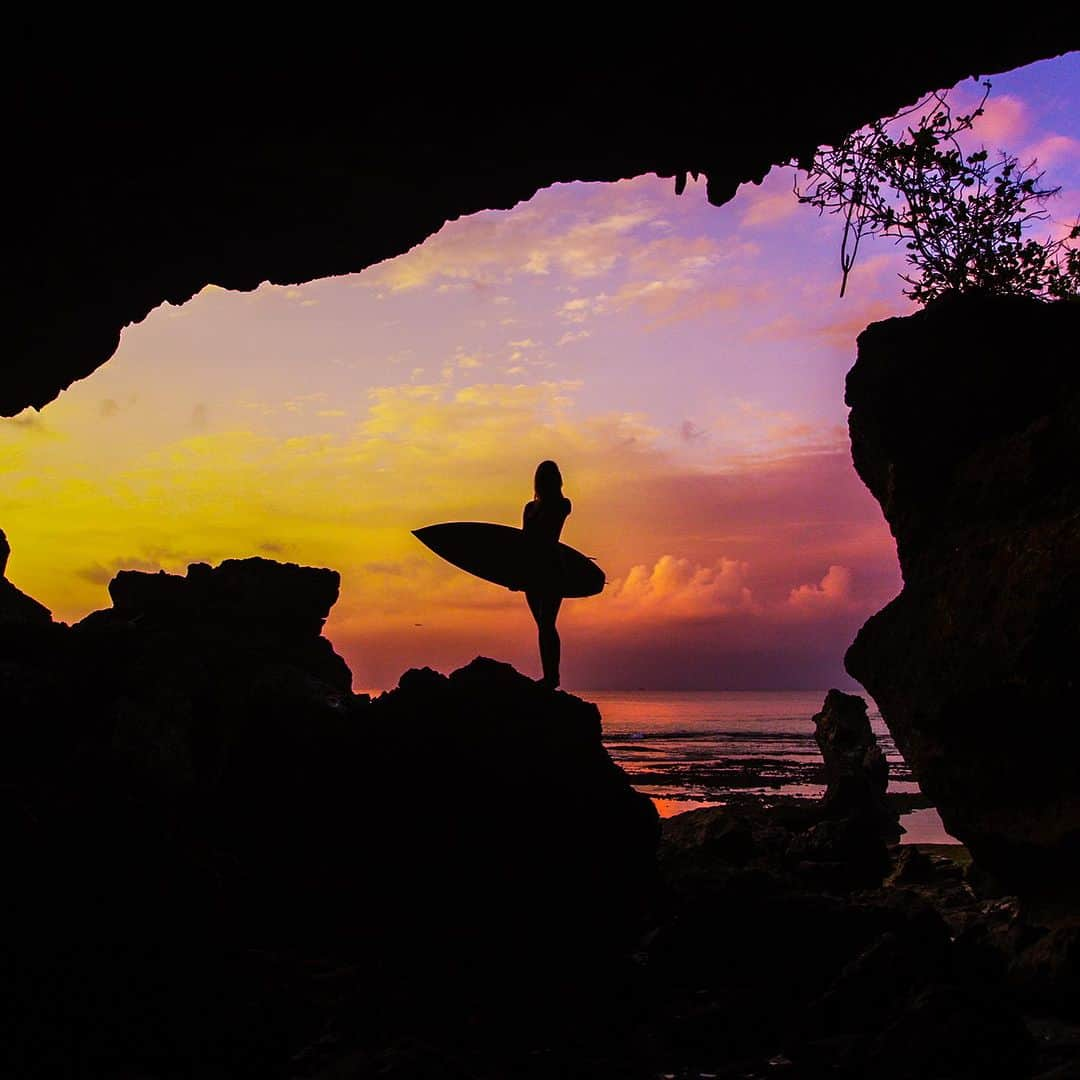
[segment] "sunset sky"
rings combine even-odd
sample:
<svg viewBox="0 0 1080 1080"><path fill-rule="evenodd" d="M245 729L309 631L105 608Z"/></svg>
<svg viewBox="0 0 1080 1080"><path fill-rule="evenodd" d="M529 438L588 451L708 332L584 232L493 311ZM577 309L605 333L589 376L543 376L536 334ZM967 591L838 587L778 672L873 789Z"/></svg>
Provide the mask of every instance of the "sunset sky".
<svg viewBox="0 0 1080 1080"><path fill-rule="evenodd" d="M708 206L702 182L676 198L672 181L649 176L612 185L568 184L543 191L525 205L454 221L419 248L360 274L239 294L209 286L184 307L161 306L139 325L127 327L115 358L43 410L0 421L0 522L13 548L7 576L69 623L108 603L106 583L119 568L183 570L189 562L255 555L339 569L343 587L326 632L351 666L357 690L390 687L408 666L450 669L484 653L539 675L534 626L522 597L453 570L417 542L409 530L443 520L519 522L538 460L558 460L574 507L562 539L598 560L610 581L601 597L565 602L560 620L565 687L819 688L854 685L842 672L842 654L862 621L898 592L900 581L889 529L850 465L842 384L866 323L913 310L900 294L902 258L889 243L866 244L843 300L839 299L839 221L796 204L790 170L775 170L762 186L747 186L724 208ZM1038 159L1064 194L1051 208L1062 222L1080 211L1080 53L993 78L994 91L973 140ZM969 81L954 100L974 101L978 89Z"/></svg>

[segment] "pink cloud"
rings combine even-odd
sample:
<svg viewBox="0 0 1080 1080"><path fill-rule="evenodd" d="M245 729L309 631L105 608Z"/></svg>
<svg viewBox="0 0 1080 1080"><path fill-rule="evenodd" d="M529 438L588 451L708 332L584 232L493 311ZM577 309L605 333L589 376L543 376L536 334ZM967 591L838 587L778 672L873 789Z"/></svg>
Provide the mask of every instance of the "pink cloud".
<svg viewBox="0 0 1080 1080"><path fill-rule="evenodd" d="M813 327L810 332L834 347L850 351L854 359L857 337L871 323L907 313L902 310L907 305L902 296L896 300L873 300L854 307L840 316L824 324Z"/></svg>
<svg viewBox="0 0 1080 1080"><path fill-rule="evenodd" d="M1080 139L1060 134L1052 134L1025 148L1019 156L1023 164L1034 159L1040 168L1049 168L1067 162L1080 161Z"/></svg>
<svg viewBox="0 0 1080 1080"><path fill-rule="evenodd" d="M611 619L613 607L623 617L630 616L691 618L753 611L755 607L751 590L746 583L749 571L748 563L722 557L710 565L703 565L665 553L651 568L641 564L635 565L625 577L610 584L604 594L606 613L598 603L593 609L601 617Z"/></svg>
<svg viewBox="0 0 1080 1080"><path fill-rule="evenodd" d="M788 599L789 606L799 612L806 614L818 614L823 611L847 608L852 603L852 573L847 567L840 565L831 565L819 584L803 584L791 590Z"/></svg>
<svg viewBox="0 0 1080 1080"><path fill-rule="evenodd" d="M743 226L750 227L770 225L785 220L800 210L800 205L792 190L774 193L764 192L752 199L741 220Z"/></svg>
<svg viewBox="0 0 1080 1080"><path fill-rule="evenodd" d="M1030 125L1030 117L1027 105L1020 99L1010 95L992 95L984 107L984 114L975 121L971 134L989 146L1008 149L1008 144L1026 133Z"/></svg>

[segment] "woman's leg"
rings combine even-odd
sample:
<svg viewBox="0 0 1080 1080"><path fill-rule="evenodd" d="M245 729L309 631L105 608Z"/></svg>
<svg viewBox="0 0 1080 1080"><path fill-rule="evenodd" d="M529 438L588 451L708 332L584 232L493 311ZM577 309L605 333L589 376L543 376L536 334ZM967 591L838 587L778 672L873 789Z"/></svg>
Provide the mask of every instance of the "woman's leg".
<svg viewBox="0 0 1080 1080"><path fill-rule="evenodd" d="M561 643L556 627L556 618L561 605L562 597L557 595L528 592L526 598L538 627L538 640L543 672L543 681L553 688L559 686L560 676Z"/></svg>

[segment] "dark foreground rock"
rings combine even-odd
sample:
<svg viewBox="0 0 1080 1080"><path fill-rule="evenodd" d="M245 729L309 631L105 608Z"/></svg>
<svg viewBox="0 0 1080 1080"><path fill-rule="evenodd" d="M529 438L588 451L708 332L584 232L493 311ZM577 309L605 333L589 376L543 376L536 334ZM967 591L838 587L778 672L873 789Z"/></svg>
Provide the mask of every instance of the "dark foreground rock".
<svg viewBox="0 0 1080 1080"><path fill-rule="evenodd" d="M46 607L24 593L6 579L6 568L11 549L4 532L0 529L0 625L16 626L20 627L28 623L51 623L51 613Z"/></svg>
<svg viewBox="0 0 1080 1080"><path fill-rule="evenodd" d="M0 638L5 753L0 759L0 816L5 863L1 1062L5 1075L473 1078L746 1075L927 1077L1026 1076L1075 1058L1068 1023L1054 1014L1075 1004L1075 935L1031 925L1011 898L977 896L958 861L933 853L898 853L885 844L896 823L880 813L882 774L856 700L831 695L819 719L830 797L692 812L666 822L659 851L657 814L603 751L597 707L566 693L545 691L507 665L481 657L449 676L424 668L406 672L396 689L373 700L350 693L346 668L319 632L338 588L333 572L246 559L172 575L123 574L112 584L113 607L74 626L34 621ZM1027 1033L1037 1008L1039 1042Z"/></svg>
<svg viewBox="0 0 1080 1080"><path fill-rule="evenodd" d="M70 628L47 620L0 637L0 686L5 752L0 761L0 824L5 854L5 887L0 898L9 963L0 989L15 1024L4 1046L16 1073L32 1071L49 1052L96 1075L95 1056L119 1071L150 1056L150 1075L203 1048L226 1070L277 1068L317 1036L332 1002L349 986L350 1032L416 1032L452 1013L457 1022L479 1003L541 987L584 993L590 979L632 948L654 903L657 818L650 800L636 793L602 748L597 707L567 694L545 691L504 663L480 659L447 677L427 669L406 672L397 689L376 699L351 694L349 670L319 631L338 593L336 572L253 559L190 567L186 576L121 572L110 586L114 605Z"/></svg>
<svg viewBox="0 0 1080 1080"><path fill-rule="evenodd" d="M946 829L968 845L977 863L1013 892L1075 910L1080 876L1080 728L1077 724L1077 657L1080 653L1080 391L1080 304L968 297L870 326L859 338L859 357L846 382L853 455L858 472L880 503L894 535L905 582L901 595L866 623L846 656L847 669L869 690L925 793L940 810Z"/></svg>
<svg viewBox="0 0 1080 1080"><path fill-rule="evenodd" d="M781 1070L798 1077L1025 1077L1058 1058L1033 1042L1027 1026L1046 1006L1027 993L1016 976L1014 948L1022 953L1043 934L1022 921L1014 901L981 901L964 881L962 849L947 855L894 846L887 856L891 872L876 886L857 885L858 873L823 875L820 867L797 857L799 841L822 808L794 798L754 811L745 806L692 811L665 821L660 855L668 908L649 941L649 965L664 998L666 1059L682 1062L688 1075L755 1076Z"/></svg>
<svg viewBox="0 0 1080 1080"><path fill-rule="evenodd" d="M889 776L888 763L870 727L866 703L863 698L833 689L828 692L821 711L814 716L815 736L825 764L827 788L822 801L821 811L825 817L839 818L855 816L878 825L882 836L898 840L900 832L896 814L886 801Z"/></svg>

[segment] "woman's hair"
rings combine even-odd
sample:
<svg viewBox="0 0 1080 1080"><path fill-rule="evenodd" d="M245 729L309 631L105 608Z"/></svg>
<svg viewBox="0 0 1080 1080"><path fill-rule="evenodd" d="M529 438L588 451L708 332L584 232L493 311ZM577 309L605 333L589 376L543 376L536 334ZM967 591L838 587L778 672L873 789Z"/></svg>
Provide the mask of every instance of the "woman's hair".
<svg viewBox="0 0 1080 1080"><path fill-rule="evenodd" d="M562 477L556 462L549 460L545 460L538 465L534 477L534 493L536 498L541 500L561 496L562 490Z"/></svg>

